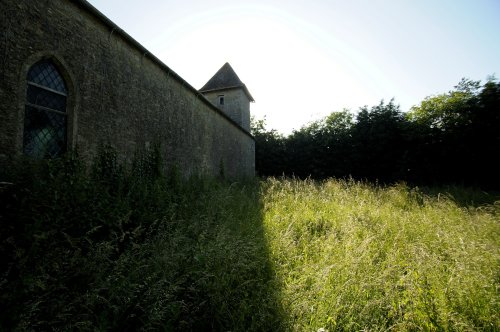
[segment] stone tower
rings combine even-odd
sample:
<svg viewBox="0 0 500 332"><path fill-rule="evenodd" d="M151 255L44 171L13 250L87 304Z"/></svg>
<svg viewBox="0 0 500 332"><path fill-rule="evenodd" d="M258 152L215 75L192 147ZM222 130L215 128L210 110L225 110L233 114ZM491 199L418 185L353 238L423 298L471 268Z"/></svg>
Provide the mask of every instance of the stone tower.
<svg viewBox="0 0 500 332"><path fill-rule="evenodd" d="M244 83L239 78L229 63L225 63L217 72L199 91L214 105L220 109L245 130L250 132L250 102L254 102L254 100Z"/></svg>

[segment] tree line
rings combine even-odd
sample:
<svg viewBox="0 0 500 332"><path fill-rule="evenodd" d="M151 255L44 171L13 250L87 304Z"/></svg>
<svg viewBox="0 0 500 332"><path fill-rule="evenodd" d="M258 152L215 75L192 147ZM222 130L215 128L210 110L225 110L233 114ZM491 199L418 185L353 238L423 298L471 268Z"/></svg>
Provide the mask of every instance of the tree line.
<svg viewBox="0 0 500 332"><path fill-rule="evenodd" d="M283 176L310 177L320 179L331 177L350 178L387 183L399 181L430 185L451 184L472 185L489 188L500 188L500 83L491 77L483 86L480 81L463 79L448 93L430 96L406 113L392 100L370 107L361 107L355 115L346 109L331 114L321 119L308 124L286 136L266 128L265 120L252 119L252 130L256 143L256 170L259 176Z"/></svg>

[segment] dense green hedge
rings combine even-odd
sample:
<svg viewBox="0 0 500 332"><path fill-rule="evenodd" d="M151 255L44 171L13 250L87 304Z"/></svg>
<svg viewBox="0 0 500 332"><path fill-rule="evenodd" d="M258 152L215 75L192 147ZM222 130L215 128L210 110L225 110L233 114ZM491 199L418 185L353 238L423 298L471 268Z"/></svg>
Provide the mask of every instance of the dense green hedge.
<svg viewBox="0 0 500 332"><path fill-rule="evenodd" d="M325 118L309 124L286 137L272 130L267 130L262 120L253 122L253 134L256 139L256 168L259 175L268 176L294 175L303 178L310 176L319 179L331 177L363 179L388 183L402 180L417 184L461 184L500 189L499 161L500 149L500 84L492 79L482 86L477 82L463 79L451 92L426 98L422 103L407 113L403 113L394 101L360 109L355 116L349 111L334 112Z"/></svg>

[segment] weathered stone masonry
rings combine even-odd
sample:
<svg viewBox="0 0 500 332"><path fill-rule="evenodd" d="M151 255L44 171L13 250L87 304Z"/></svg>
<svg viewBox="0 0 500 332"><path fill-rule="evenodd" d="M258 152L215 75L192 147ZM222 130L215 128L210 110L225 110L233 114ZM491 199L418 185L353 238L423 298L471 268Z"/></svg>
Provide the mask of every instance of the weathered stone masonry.
<svg viewBox="0 0 500 332"><path fill-rule="evenodd" d="M1 0L0 8L0 163L5 166L14 157L22 154L23 138L24 105L26 98L26 76L30 67L42 58L50 58L66 81L68 90L67 105L68 115L67 119L68 146L75 147L86 157L94 155L100 143L108 143L114 146L123 158L130 158L136 152L160 140L163 155L167 164L176 165L186 175L195 173L218 174L222 162L227 176L234 178L254 175L254 141L250 134L239 126L204 98L201 94L85 1L81 0Z"/></svg>

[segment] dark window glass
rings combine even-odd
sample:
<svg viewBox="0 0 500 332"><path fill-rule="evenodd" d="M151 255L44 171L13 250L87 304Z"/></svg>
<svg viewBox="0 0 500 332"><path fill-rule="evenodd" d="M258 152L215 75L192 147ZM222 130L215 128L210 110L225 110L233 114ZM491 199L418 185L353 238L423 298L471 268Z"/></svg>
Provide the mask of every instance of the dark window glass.
<svg viewBox="0 0 500 332"><path fill-rule="evenodd" d="M31 67L27 78L28 82L31 82L65 94L67 93L66 88L65 82L52 62L48 60L42 60L37 63Z"/></svg>
<svg viewBox="0 0 500 332"><path fill-rule="evenodd" d="M62 112L66 112L66 96L57 94L53 92L40 87L31 85L28 82L27 97L27 103L48 108Z"/></svg>
<svg viewBox="0 0 500 332"><path fill-rule="evenodd" d="M58 156L65 152L66 148L66 116L55 112L50 112L38 109L34 107L26 106L25 111L24 148L24 154L37 158L49 158Z"/></svg>
<svg viewBox="0 0 500 332"><path fill-rule="evenodd" d="M67 125L66 106L67 92L65 83L62 77L56 68L50 61L42 60L31 67L27 79L27 98L25 108L25 115L23 141L23 150L26 155L38 158L50 158L59 156L66 151L66 146L67 136L66 129Z"/></svg>
<svg viewBox="0 0 500 332"><path fill-rule="evenodd" d="M219 103L220 105L224 105L224 96L219 96Z"/></svg>

